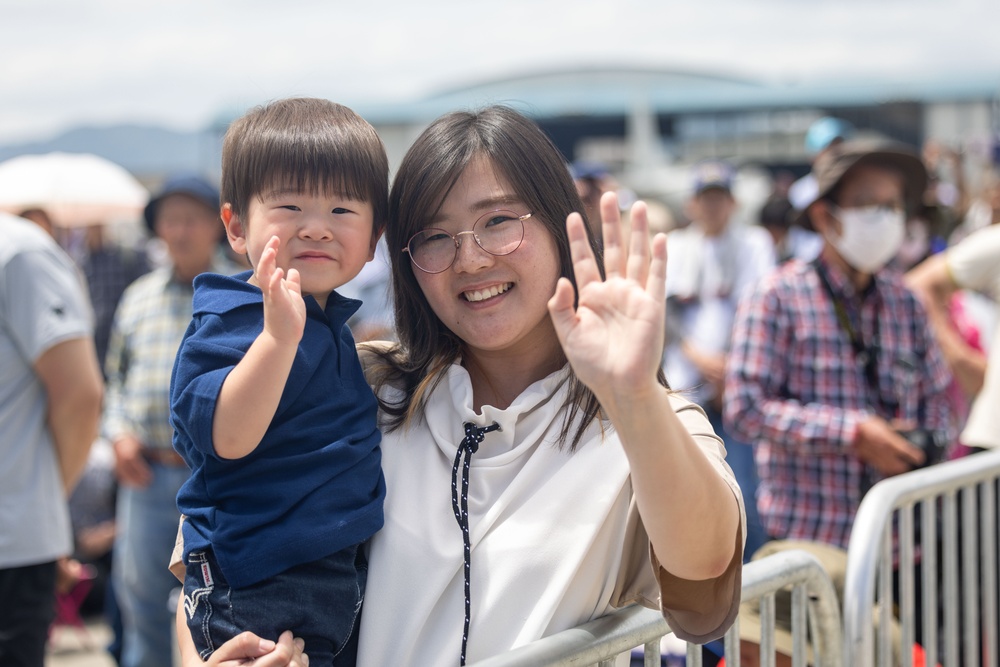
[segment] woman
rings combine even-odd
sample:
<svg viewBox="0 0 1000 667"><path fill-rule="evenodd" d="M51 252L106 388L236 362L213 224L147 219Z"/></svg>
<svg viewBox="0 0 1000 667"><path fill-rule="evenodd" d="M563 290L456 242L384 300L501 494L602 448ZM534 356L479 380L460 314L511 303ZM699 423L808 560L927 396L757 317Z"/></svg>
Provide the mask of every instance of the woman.
<svg viewBox="0 0 1000 667"><path fill-rule="evenodd" d="M604 251L602 275L596 241L588 233L573 182L557 150L535 124L509 108L491 107L477 113L452 113L437 120L417 139L400 166L392 190L387 241L391 250L399 347L367 349L368 373L382 406L383 462L387 484L386 525L371 542L368 588L360 630L358 661L361 665L427 665L472 662L586 621L632 601L661 607L676 635L699 642L718 637L728 628L738 610L744 522L739 490L723 460L724 451L701 409L669 393L658 373L663 340L666 249L662 234L648 248L645 205L633 207L631 240L625 248L615 195L602 198ZM278 645L242 635L215 653L213 662L258 655L257 665L302 664L301 651L285 633Z"/></svg>

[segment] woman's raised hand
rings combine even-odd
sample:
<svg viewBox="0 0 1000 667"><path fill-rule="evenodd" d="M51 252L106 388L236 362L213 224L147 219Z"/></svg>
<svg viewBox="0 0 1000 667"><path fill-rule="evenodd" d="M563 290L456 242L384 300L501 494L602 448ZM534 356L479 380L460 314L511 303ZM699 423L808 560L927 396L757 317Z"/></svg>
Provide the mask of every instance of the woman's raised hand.
<svg viewBox="0 0 1000 667"><path fill-rule="evenodd" d="M263 295L265 330L276 340L298 344L303 334L306 316L306 308L301 292L300 277L297 270L291 268L287 274L277 265L277 251L280 245L280 239L273 235L268 241L258 263L257 271L257 280Z"/></svg>
<svg viewBox="0 0 1000 667"><path fill-rule="evenodd" d="M572 213L566 221L578 293L578 301L575 309L573 287L569 280L561 277L548 306L562 348L577 377L589 387L607 408L609 401L627 400L630 395L639 395L658 387L656 380L663 348L665 308L666 242L664 234L658 234L650 245L646 205L638 201L631 209L631 233L626 248L617 198L614 193L605 193L601 200L605 279L601 278L597 263L587 239L583 221L579 214Z"/></svg>

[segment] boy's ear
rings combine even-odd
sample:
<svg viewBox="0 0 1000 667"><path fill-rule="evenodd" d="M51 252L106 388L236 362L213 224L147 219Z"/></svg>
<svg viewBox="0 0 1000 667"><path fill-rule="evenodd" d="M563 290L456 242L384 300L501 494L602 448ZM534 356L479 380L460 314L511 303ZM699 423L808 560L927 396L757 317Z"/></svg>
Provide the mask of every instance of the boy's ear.
<svg viewBox="0 0 1000 667"><path fill-rule="evenodd" d="M372 261L375 255L376 247L384 232L384 226L383 228L377 229L373 231L370 244L368 257L366 261Z"/></svg>
<svg viewBox="0 0 1000 667"><path fill-rule="evenodd" d="M240 255L245 255L247 250L245 229L239 217L233 213L231 203L225 203L220 210L220 215L226 230L227 239L234 252Z"/></svg>

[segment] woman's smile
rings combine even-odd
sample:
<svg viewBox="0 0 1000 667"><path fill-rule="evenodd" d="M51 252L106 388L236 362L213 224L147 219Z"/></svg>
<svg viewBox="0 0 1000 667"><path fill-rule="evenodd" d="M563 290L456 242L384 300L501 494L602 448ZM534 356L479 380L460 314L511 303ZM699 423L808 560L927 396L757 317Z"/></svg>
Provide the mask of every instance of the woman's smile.
<svg viewBox="0 0 1000 667"><path fill-rule="evenodd" d="M462 295L468 302L482 302L494 298L501 294L505 293L515 285L511 282L506 282L483 288L463 291Z"/></svg>

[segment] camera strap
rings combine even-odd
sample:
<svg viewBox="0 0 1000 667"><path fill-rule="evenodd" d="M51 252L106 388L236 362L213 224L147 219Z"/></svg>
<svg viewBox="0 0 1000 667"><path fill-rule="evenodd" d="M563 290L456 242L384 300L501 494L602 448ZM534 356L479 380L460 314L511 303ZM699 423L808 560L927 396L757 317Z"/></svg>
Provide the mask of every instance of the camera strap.
<svg viewBox="0 0 1000 667"><path fill-rule="evenodd" d="M861 367L872 395L883 413L884 418L891 419L895 417L899 407L897 401L886 401L881 391L878 374L879 339L879 319L877 315L874 320L873 345L865 345L859 333L853 325L843 300L835 292L825 269L818 258L810 263L818 275L820 283L832 302L840 329L847 335L853 350L856 363Z"/></svg>

